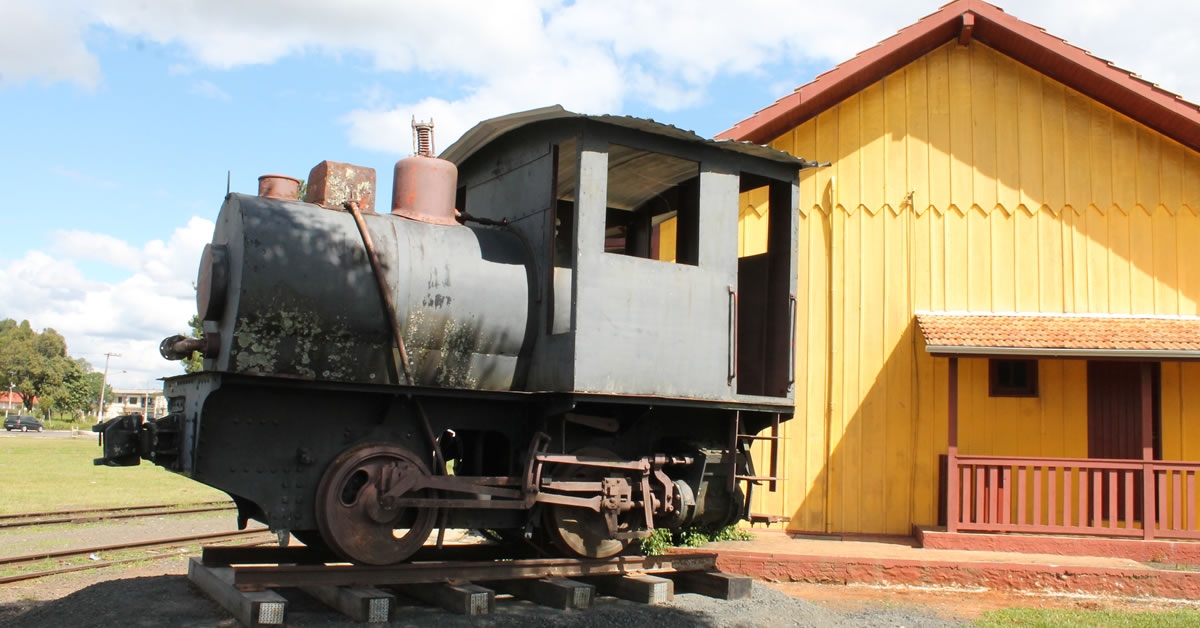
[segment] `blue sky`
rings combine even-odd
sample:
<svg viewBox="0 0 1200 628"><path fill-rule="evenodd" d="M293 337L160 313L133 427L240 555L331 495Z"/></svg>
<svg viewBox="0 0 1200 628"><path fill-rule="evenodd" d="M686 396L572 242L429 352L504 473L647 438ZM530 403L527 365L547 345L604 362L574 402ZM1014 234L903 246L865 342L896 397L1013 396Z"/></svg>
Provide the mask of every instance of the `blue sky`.
<svg viewBox="0 0 1200 628"><path fill-rule="evenodd" d="M0 216L0 318L29 319L36 328L54 327L67 338L70 352L102 369L105 352L121 353L110 365L110 380L119 387L144 387L180 369L156 356L160 338L184 330L195 305L191 286L201 247L209 238L230 171L233 191L253 192L260 174L281 173L303 178L318 161L329 159L375 167L386 194L392 163L411 152L410 117L435 119L439 150L480 119L558 102L575 111L646 116L712 136L835 65L938 8L939 2L864 0L824 3L771 0L670 2L655 0L512 0L501 4L460 0L426 3L386 0L298 1L46 0L40 3L0 3L0 186L6 200ZM1057 2L1014 0L1001 8L1193 100L1200 100L1200 80L1193 67L1200 54L1193 26L1200 22L1200 4L1193 0Z"/></svg>

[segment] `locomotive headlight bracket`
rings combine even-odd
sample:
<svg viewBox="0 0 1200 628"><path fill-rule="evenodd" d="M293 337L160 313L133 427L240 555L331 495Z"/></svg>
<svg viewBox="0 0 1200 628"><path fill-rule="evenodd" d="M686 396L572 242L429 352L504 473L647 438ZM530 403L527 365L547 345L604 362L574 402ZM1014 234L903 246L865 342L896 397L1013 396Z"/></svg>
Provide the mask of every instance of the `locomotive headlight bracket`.
<svg viewBox="0 0 1200 628"><path fill-rule="evenodd" d="M94 465L118 467L139 465L141 460L140 442L139 433L143 424L143 417L139 414L130 414L116 417L92 426L92 431L100 434L100 443L103 450L103 456L93 460Z"/></svg>

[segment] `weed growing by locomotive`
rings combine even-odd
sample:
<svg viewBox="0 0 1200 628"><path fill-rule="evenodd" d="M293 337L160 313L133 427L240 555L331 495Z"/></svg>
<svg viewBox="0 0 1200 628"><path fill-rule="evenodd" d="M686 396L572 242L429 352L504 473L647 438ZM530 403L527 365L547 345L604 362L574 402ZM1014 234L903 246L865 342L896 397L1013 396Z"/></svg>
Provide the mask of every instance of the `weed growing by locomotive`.
<svg viewBox="0 0 1200 628"><path fill-rule="evenodd" d="M713 141L645 119L575 114L552 107L484 121L435 159L428 126L419 130L416 155L397 163L389 213L376 212L374 171L327 161L314 168L304 200L295 200L295 180L265 177L259 196L228 194L199 270L197 302L205 337L164 339L162 355L175 360L200 349L206 370L165 380L170 415L150 422L130 415L98 425L105 451L97 464L133 465L143 458L231 494L241 525L252 519L363 564L391 564L405 560L439 528L478 528L566 555L608 558L658 527L731 524L746 515L751 488L774 480L753 470L746 438L793 415L797 176L809 163L763 146ZM756 189L771 205L766 253L738 257L738 199Z"/></svg>

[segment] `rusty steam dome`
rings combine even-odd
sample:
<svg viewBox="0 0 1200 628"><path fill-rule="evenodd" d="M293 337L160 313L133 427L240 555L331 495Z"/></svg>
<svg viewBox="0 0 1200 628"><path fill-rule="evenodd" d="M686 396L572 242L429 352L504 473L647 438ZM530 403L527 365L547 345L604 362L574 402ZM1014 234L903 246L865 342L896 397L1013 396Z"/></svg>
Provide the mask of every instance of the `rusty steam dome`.
<svg viewBox="0 0 1200 628"><path fill-rule="evenodd" d="M458 224L454 205L457 180L457 167L451 162L434 157L433 122L417 122L413 120L415 154L396 163L394 170L394 183L392 199L392 213L410 219L431 224L452 225Z"/></svg>

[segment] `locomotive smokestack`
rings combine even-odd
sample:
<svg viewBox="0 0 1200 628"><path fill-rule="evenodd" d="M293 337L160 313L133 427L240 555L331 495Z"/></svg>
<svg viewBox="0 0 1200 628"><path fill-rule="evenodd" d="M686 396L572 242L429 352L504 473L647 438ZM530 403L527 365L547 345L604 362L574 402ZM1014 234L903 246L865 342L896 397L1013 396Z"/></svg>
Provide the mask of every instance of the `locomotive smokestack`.
<svg viewBox="0 0 1200 628"><path fill-rule="evenodd" d="M299 199L300 180L285 175L273 174L259 176L259 181L258 196L269 198L287 200L295 200Z"/></svg>
<svg viewBox="0 0 1200 628"><path fill-rule="evenodd" d="M431 224L456 225L454 205L457 181L457 168L453 163L434 157L433 122L417 122L414 117L412 125L414 132L414 155L396 162L394 173L394 183L392 201L392 213L414 220Z"/></svg>

